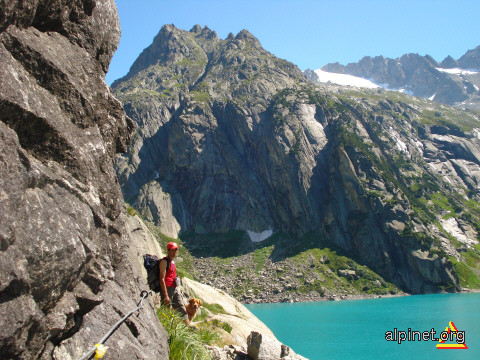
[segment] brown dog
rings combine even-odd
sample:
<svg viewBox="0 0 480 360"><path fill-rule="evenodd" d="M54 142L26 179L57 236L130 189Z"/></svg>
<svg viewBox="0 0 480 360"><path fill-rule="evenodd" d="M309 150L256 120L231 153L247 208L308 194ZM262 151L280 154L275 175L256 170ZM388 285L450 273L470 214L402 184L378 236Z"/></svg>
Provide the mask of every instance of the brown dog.
<svg viewBox="0 0 480 360"><path fill-rule="evenodd" d="M192 320L193 322L194 317L195 317L198 310L203 304L202 300L194 298L190 298L192 299L189 299L189 302L185 307L186 310L188 315L188 325Z"/></svg>

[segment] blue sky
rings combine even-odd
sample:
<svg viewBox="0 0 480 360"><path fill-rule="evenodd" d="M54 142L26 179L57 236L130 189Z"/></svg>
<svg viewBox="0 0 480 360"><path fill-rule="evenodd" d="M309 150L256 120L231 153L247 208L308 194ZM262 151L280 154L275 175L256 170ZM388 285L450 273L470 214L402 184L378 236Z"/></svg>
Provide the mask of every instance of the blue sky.
<svg viewBox="0 0 480 360"><path fill-rule="evenodd" d="M195 24L206 25L217 32L220 38L226 38L229 32L236 34L242 29L246 29L259 39L266 50L299 66L302 71L307 68L316 69L330 62L338 62L345 64L358 61L364 56L382 55L393 58L409 53L429 54L439 62L448 55L458 58L468 50L480 45L480 0L401 0L274 0L115 0L118 8L122 32L120 44L112 60L106 79L108 84L125 75L142 50L148 47L163 24L172 24L181 29L190 30Z"/></svg>

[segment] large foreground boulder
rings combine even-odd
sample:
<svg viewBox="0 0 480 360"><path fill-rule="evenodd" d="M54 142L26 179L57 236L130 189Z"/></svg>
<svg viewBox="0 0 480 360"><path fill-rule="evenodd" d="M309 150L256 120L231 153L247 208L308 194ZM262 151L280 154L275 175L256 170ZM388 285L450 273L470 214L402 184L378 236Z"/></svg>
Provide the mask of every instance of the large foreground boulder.
<svg viewBox="0 0 480 360"><path fill-rule="evenodd" d="M276 360L280 359L301 360L308 360L302 356L295 353L292 349L276 340L270 338L258 332L252 332L248 337L247 341L248 349L247 347L248 354L252 359L257 360Z"/></svg>
<svg viewBox="0 0 480 360"><path fill-rule="evenodd" d="M258 331L272 339L276 339L272 331L243 305L232 297L224 292L208 285L186 278L182 279L185 288L190 297L195 297L200 298L205 304L219 305L222 311L215 314L211 314L210 320L217 320L220 322L228 323L232 329L230 338L226 339L226 343L238 346L246 346L248 337L252 331Z"/></svg>
<svg viewBox="0 0 480 360"><path fill-rule="evenodd" d="M121 36L114 0L48 0L22 1L7 0L2 3L0 13L0 213L0 359L76 359L100 340L112 325L136 306L143 285L132 275L139 262L124 255L130 240L126 235L124 203L112 165L112 159L116 152L124 151L134 127L104 81L106 69ZM152 307L146 306L138 316L131 317L108 341L110 358L122 359L143 358L168 358L167 334L156 319Z"/></svg>

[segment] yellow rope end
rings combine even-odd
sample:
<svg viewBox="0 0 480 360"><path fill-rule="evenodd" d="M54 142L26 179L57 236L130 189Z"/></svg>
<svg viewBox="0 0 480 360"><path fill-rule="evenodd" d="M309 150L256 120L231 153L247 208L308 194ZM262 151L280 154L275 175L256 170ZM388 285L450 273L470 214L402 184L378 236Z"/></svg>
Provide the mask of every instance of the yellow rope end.
<svg viewBox="0 0 480 360"><path fill-rule="evenodd" d="M102 358L105 354L108 348L109 347L104 346L101 344L97 344L95 345L97 349L95 352L95 359L97 360Z"/></svg>

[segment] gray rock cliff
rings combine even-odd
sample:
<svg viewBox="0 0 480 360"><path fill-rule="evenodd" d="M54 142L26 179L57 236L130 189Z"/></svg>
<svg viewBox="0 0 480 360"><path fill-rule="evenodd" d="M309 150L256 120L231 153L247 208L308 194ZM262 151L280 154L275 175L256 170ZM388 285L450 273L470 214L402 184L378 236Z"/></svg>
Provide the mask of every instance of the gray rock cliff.
<svg viewBox="0 0 480 360"><path fill-rule="evenodd" d="M36 1L6 1L2 2L0 17L0 151L0 358L5 359L76 359L98 342L112 325L136 306L143 284L131 279L137 261L125 257L124 252L130 241L126 234L124 201L113 168L112 160L116 152L125 151L134 126L103 80L120 35L120 29L114 0ZM166 334L155 318L152 308L147 306L138 317L121 326L107 344L110 358L165 358L169 355Z"/></svg>

